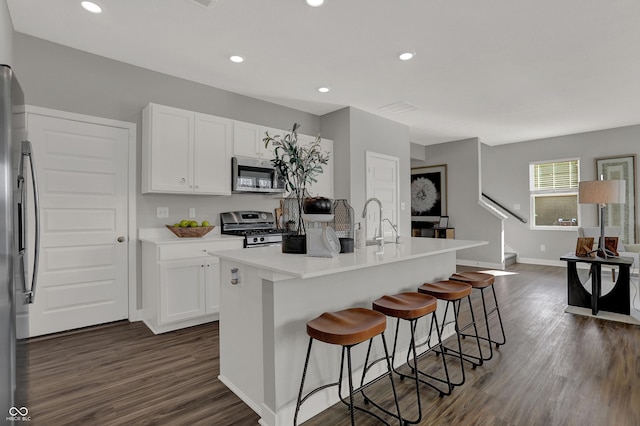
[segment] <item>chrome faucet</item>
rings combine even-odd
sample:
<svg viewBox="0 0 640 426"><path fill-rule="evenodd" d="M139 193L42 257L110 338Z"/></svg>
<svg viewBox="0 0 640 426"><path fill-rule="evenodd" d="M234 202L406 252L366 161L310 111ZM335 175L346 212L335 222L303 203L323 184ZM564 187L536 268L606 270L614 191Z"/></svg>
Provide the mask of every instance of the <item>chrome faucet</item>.
<svg viewBox="0 0 640 426"><path fill-rule="evenodd" d="M384 218L383 221L387 221L392 228L395 234L395 240L396 244L399 244L399 238L400 238L397 226L392 223L388 218Z"/></svg>
<svg viewBox="0 0 640 426"><path fill-rule="evenodd" d="M379 208L379 223L377 233L374 237L374 239L377 243L378 247L382 248L384 245L384 241L382 227L382 204L379 199L375 198L369 198L365 203L362 214L362 218L366 218L366 213L368 204L373 201L377 203Z"/></svg>

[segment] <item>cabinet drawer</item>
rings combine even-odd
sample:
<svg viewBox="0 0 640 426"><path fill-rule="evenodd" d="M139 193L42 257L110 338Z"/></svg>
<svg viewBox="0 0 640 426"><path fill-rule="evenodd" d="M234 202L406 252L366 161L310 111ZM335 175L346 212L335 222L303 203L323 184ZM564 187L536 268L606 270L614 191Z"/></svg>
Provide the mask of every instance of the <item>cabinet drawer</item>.
<svg viewBox="0 0 640 426"><path fill-rule="evenodd" d="M166 245L159 246L159 261L173 260L178 259L188 259L200 257L210 257L217 262L217 258L208 255L208 251L214 251L232 249L242 248L242 240L235 241L216 241Z"/></svg>

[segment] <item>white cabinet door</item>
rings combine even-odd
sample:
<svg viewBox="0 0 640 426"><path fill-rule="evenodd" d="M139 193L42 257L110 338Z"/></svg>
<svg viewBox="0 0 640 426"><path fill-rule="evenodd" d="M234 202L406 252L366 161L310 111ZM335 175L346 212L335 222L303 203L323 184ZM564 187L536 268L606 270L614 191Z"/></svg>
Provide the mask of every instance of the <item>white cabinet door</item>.
<svg viewBox="0 0 640 426"><path fill-rule="evenodd" d="M143 112L143 153L142 192L165 192L178 193L193 192L193 176L194 116L192 112L160 105L150 104Z"/></svg>
<svg viewBox="0 0 640 426"><path fill-rule="evenodd" d="M203 114L195 113L194 171L194 193L217 195L231 195L231 165L232 135L232 121L227 119Z"/></svg>
<svg viewBox="0 0 640 426"><path fill-rule="evenodd" d="M274 158L272 144L270 144L265 148L263 140L266 136L267 131L270 137L272 137L279 135L282 138L287 132L283 130L268 127L260 126L260 154L261 158L270 160Z"/></svg>
<svg viewBox="0 0 640 426"><path fill-rule="evenodd" d="M205 268L206 280L205 278L206 286L206 314L220 313L220 264L218 258L213 257L207 260Z"/></svg>
<svg viewBox="0 0 640 426"><path fill-rule="evenodd" d="M260 126L254 124L235 121L234 120L233 149L234 156L240 156L256 158L260 158L260 144L261 140L260 133Z"/></svg>
<svg viewBox="0 0 640 426"><path fill-rule="evenodd" d="M160 307L160 324L165 324L203 316L206 312L205 299L205 259L194 259L196 260L173 261L160 263L160 295L159 299Z"/></svg>

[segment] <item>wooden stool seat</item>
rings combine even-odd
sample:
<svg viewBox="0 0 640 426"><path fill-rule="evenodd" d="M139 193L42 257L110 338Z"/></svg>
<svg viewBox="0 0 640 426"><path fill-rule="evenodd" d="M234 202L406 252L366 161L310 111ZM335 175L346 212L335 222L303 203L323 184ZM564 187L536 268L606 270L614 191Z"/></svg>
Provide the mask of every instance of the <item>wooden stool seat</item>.
<svg viewBox="0 0 640 426"><path fill-rule="evenodd" d="M413 292L407 292L393 295L386 295L378 299L373 302L373 309L386 315L392 317L404 319L416 319L431 313L435 311L437 307L437 299L430 295Z"/></svg>
<svg viewBox="0 0 640 426"><path fill-rule="evenodd" d="M433 283L426 283L418 287L418 293L427 294L435 297L441 300L453 301L461 299L470 295L472 289L472 285L458 281L440 281Z"/></svg>
<svg viewBox="0 0 640 426"><path fill-rule="evenodd" d="M493 275L479 272L462 272L451 275L450 280L458 281L463 282L470 284L474 288L484 288L493 285L495 280Z"/></svg>
<svg viewBox="0 0 640 426"><path fill-rule="evenodd" d="M375 336L384 332L386 328L386 319L385 315L366 308L352 308L335 312L326 312L307 323L307 334L312 338L326 343L347 346L351 346L368 340Z"/></svg>

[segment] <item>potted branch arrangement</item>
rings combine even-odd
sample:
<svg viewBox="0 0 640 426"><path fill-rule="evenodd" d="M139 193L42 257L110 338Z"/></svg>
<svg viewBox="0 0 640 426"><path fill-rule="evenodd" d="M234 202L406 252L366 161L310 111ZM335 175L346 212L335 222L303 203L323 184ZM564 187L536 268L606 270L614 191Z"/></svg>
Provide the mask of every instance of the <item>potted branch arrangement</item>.
<svg viewBox="0 0 640 426"><path fill-rule="evenodd" d="M274 157L271 161L285 183L285 188L295 200L297 211L293 218L296 222L291 226L292 230L283 236L282 253L306 253L306 232L302 214L307 191L307 185L317 181L316 177L323 172L322 166L328 164L329 154L321 150L321 139L319 134L313 142L305 146L298 144L298 134L299 124L295 123L289 134L270 136L267 131L263 140L267 149L270 143L273 149Z"/></svg>

